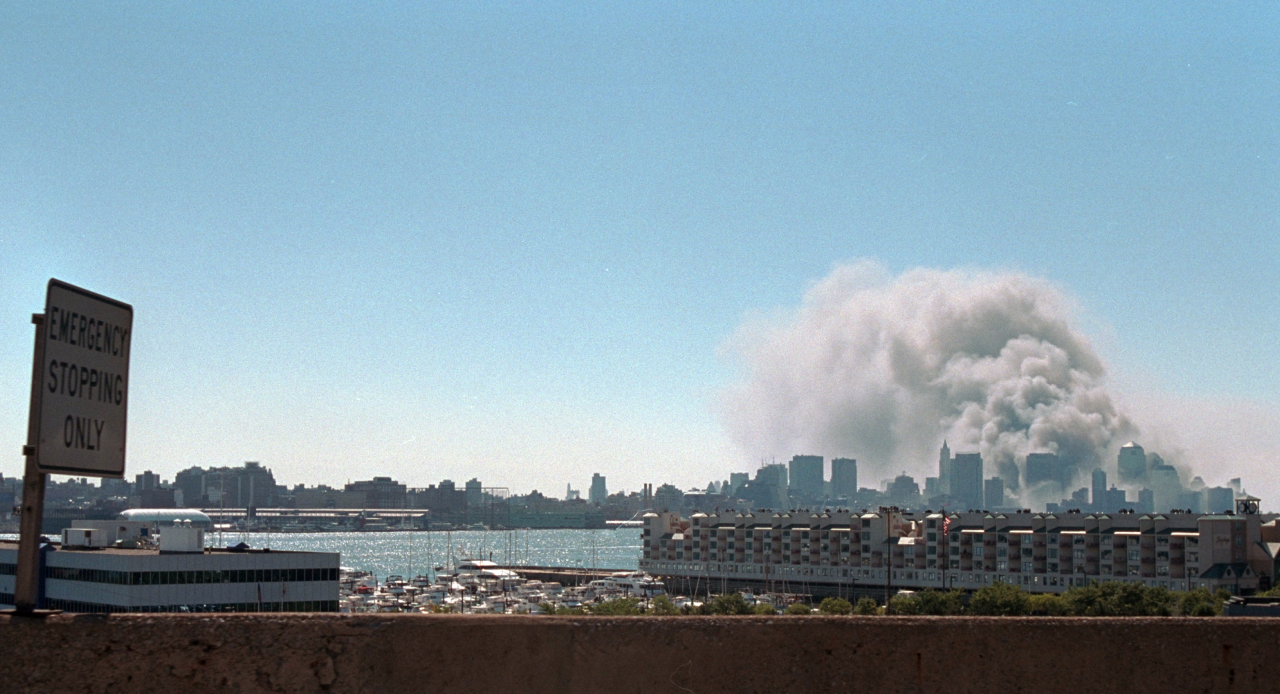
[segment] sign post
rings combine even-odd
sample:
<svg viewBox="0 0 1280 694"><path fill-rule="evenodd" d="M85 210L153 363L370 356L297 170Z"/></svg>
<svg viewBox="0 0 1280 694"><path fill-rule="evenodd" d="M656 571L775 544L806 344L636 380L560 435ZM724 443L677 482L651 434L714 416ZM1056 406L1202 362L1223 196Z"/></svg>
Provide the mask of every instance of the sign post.
<svg viewBox="0 0 1280 694"><path fill-rule="evenodd" d="M44 314L34 314L31 321L36 325L28 438L23 454L26 458L15 595L16 612L31 614L38 606L39 545L46 477L48 473L119 478L124 476L127 398L133 315L132 306L53 279L48 282Z"/></svg>

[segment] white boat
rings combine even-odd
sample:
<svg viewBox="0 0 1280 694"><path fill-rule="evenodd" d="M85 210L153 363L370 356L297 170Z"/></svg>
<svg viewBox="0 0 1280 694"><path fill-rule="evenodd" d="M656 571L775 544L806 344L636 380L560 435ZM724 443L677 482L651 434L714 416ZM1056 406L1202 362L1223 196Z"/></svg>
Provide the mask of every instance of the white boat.
<svg viewBox="0 0 1280 694"><path fill-rule="evenodd" d="M619 591L629 597L649 599L666 593L664 584L659 580L641 571L633 572L617 572L605 578L592 581L588 584L598 592Z"/></svg>

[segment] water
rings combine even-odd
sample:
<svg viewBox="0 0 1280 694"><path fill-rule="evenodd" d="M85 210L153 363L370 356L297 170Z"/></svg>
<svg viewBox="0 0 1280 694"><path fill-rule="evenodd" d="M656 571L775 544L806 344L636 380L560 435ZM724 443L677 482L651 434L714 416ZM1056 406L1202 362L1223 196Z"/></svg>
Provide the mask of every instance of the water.
<svg viewBox="0 0 1280 694"><path fill-rule="evenodd" d="M255 549L338 552L341 566L371 572L380 578L393 573L409 577L446 565L449 547L453 546L453 559L489 559L503 565L526 565L628 570L637 569L641 548L641 532L638 527L616 530L574 530L454 531L299 533L274 533L206 532L206 541L212 546L226 546L244 542Z"/></svg>
<svg viewBox="0 0 1280 694"><path fill-rule="evenodd" d="M561 530L388 532L290 533L223 533L221 545L232 545L242 541L254 548L268 547L275 550L339 552L341 566L370 572L380 577L395 574L411 577L445 565L451 545L453 561L469 558L490 560L505 565L527 565L629 570L637 569L641 548L640 528L629 528L620 530ZM211 545L218 543L218 532L207 533Z"/></svg>

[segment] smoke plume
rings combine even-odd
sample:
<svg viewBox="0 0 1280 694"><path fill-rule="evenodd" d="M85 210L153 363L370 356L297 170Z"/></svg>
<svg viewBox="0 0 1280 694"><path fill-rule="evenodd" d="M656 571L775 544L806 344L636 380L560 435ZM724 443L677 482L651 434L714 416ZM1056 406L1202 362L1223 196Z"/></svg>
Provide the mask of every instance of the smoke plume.
<svg viewBox="0 0 1280 694"><path fill-rule="evenodd" d="M1105 367L1086 337L1074 327L1069 299L1048 283L1019 274L917 269L893 276L877 263L864 262L838 267L806 293L801 308L785 316L753 320L742 326L727 347L745 366L745 380L725 393L722 405L727 423L738 443L754 457L786 459L799 453L858 458L861 486L874 486L880 478L905 471L918 477L937 475L938 449L945 438L954 452L981 452L988 477L999 473L1009 489L1029 500L1019 486L1027 453L1055 452L1085 476L1113 456L1120 445L1137 434L1128 419L1117 411L1105 385Z"/></svg>

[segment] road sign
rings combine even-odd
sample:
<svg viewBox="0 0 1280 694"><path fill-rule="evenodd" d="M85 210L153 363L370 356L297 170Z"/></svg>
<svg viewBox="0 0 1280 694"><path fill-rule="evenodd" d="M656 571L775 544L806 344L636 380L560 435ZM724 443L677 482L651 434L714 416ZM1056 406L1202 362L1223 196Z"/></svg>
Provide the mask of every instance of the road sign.
<svg viewBox="0 0 1280 694"><path fill-rule="evenodd" d="M132 306L50 278L41 335L44 347L39 374L39 399L35 409L38 423L35 457L39 472L117 478L124 477L129 368L132 339Z"/></svg>

